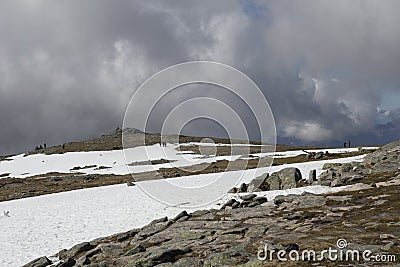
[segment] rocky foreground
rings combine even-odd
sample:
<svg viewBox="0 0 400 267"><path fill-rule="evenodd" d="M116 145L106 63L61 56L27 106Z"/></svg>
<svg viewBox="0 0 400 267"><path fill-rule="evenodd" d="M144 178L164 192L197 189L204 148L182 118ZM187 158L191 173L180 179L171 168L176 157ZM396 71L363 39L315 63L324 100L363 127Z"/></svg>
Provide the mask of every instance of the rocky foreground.
<svg viewBox="0 0 400 267"><path fill-rule="evenodd" d="M271 201L252 193L240 194L241 199L232 199L218 210L197 211L191 214L184 212L172 219L162 218L154 221L145 227L79 244L67 250L60 251L57 255L60 260L53 263L46 257L40 258L24 266L207 266L369 266L393 266L400 263L400 141L383 147L365 158L363 163L326 165L326 172L321 175L319 180L310 182L335 186L349 184L346 188L338 193L326 195L315 195L311 194L280 196ZM321 251L331 248L345 252L360 251L360 259L341 261L334 261ZM288 255L302 254L304 250L314 250L317 254L316 259L309 255L299 261L289 261L278 260L276 253L283 250ZM364 251L370 252L367 260L361 256ZM268 177L281 177L275 174L263 177L266 182ZM343 243L337 244L338 239L346 239ZM265 182L264 186L272 186Z"/></svg>

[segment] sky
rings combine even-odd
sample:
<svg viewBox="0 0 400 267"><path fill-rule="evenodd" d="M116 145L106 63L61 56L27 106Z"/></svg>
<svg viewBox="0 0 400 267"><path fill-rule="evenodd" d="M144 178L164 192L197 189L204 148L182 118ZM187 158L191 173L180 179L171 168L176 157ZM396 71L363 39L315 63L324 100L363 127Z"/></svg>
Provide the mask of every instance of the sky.
<svg viewBox="0 0 400 267"><path fill-rule="evenodd" d="M398 47L400 43L399 16L400 2L396 0L311 1L303 0L258 1L254 0L184 1L154 0L150 1L64 0L3 0L0 6L0 154L11 154L29 150L45 142L50 145L97 136L121 126L127 105L138 86L155 73L174 64L197 60L209 60L233 66L247 75L259 86L269 103L275 119L278 142L293 144L311 144L336 146L351 138L353 144L381 144L400 138L400 55ZM184 134L221 135L222 130L211 123L200 123L184 128Z"/></svg>

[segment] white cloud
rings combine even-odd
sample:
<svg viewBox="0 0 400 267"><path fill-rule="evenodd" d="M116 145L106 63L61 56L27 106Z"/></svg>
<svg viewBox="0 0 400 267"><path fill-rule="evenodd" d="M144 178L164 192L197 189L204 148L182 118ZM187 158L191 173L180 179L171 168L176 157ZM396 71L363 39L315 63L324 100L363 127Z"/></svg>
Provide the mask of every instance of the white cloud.
<svg viewBox="0 0 400 267"><path fill-rule="evenodd" d="M292 122L288 123L288 125L284 127L283 131L286 138L287 137L292 138L300 140L304 142L318 142L330 140L332 137L332 132L329 130L324 128L319 124L315 122L310 121L302 123L296 122Z"/></svg>

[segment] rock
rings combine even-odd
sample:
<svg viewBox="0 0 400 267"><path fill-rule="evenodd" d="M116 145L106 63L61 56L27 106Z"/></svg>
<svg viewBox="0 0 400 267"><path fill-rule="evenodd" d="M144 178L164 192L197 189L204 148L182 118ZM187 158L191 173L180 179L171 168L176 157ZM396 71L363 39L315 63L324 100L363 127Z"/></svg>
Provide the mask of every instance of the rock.
<svg viewBox="0 0 400 267"><path fill-rule="evenodd" d="M150 224L142 228L131 242L133 241L142 240L154 235L164 230L171 225L172 221L167 221L169 222L163 222L155 224Z"/></svg>
<svg viewBox="0 0 400 267"><path fill-rule="evenodd" d="M204 262L204 267L224 266L235 266L239 263L238 257L239 259L240 254L233 252L223 252L219 253L215 253L208 255Z"/></svg>
<svg viewBox="0 0 400 267"><path fill-rule="evenodd" d="M276 205L280 205L285 202L285 197L283 196L277 196L276 198L275 196L274 202Z"/></svg>
<svg viewBox="0 0 400 267"><path fill-rule="evenodd" d="M288 195L284 196L280 195L275 198L274 201L275 204L284 206L290 210L294 209L295 208L307 208L324 206L326 204L326 200L325 197L316 195L304 195L300 197L297 195Z"/></svg>
<svg viewBox="0 0 400 267"><path fill-rule="evenodd" d="M238 188L234 187L227 192L229 193L237 193L238 192Z"/></svg>
<svg viewBox="0 0 400 267"><path fill-rule="evenodd" d="M91 263L88 257L87 256L83 256L79 258L76 261L75 266L80 266L89 265Z"/></svg>
<svg viewBox="0 0 400 267"><path fill-rule="evenodd" d="M240 201L239 207L246 207L252 202L248 201L242 201L241 203Z"/></svg>
<svg viewBox="0 0 400 267"><path fill-rule="evenodd" d="M46 257L43 257L36 259L25 265L22 267L43 267L51 265L53 263Z"/></svg>
<svg viewBox="0 0 400 267"><path fill-rule="evenodd" d="M174 265L170 262L166 262L168 263L163 263L153 266L156 267L171 267Z"/></svg>
<svg viewBox="0 0 400 267"><path fill-rule="evenodd" d="M234 199L232 199L228 200L225 204L222 205L221 210L225 209L227 207L232 207L232 205L236 202L238 202Z"/></svg>
<svg viewBox="0 0 400 267"><path fill-rule="evenodd" d="M247 201L251 200L256 197L258 196L255 194L247 194L245 195L241 195L240 198L245 201Z"/></svg>
<svg viewBox="0 0 400 267"><path fill-rule="evenodd" d="M340 168L341 173L348 172L352 171L352 165L349 163L343 163L341 166L341 170Z"/></svg>
<svg viewBox="0 0 400 267"><path fill-rule="evenodd" d="M186 257L178 260L174 263L173 264L174 267L186 267L191 266L196 267L203 266L203 264L202 260L199 259L194 257Z"/></svg>
<svg viewBox="0 0 400 267"><path fill-rule="evenodd" d="M334 187L343 186L344 184L340 178L336 178L338 179L333 180L330 185L330 186ZM325 182L327 182L326 180Z"/></svg>
<svg viewBox="0 0 400 267"><path fill-rule="evenodd" d="M141 252L145 252L146 250L143 246L139 244L140 245L137 245L132 248L125 253L124 256L129 256L134 255Z"/></svg>
<svg viewBox="0 0 400 267"><path fill-rule="evenodd" d="M127 186L135 186L136 184L132 181L127 181Z"/></svg>
<svg viewBox="0 0 400 267"><path fill-rule="evenodd" d="M263 191L274 190L289 189L297 187L298 183L302 178L300 170L296 168L286 168L281 170L270 175L266 173L254 179L250 182L248 187L244 182L237 191L238 193L247 192L253 192L261 190Z"/></svg>
<svg viewBox="0 0 400 267"><path fill-rule="evenodd" d="M366 230L371 229L377 229L382 226L381 225L381 224L377 222L369 222L365 224L365 228Z"/></svg>
<svg viewBox="0 0 400 267"><path fill-rule="evenodd" d="M246 232L245 237L252 238L256 238L262 236L268 231L268 227L264 226L255 226L257 227L252 227Z"/></svg>
<svg viewBox="0 0 400 267"><path fill-rule="evenodd" d="M393 242L390 242L387 244L381 247L381 250L385 251L389 251L396 246L397 243L395 241L391 241Z"/></svg>
<svg viewBox="0 0 400 267"><path fill-rule="evenodd" d="M267 178L265 182L268 186L269 190L280 190L281 188L281 181L278 174L277 173L273 173L272 175Z"/></svg>
<svg viewBox="0 0 400 267"><path fill-rule="evenodd" d="M329 181L333 179L333 172L330 168L329 170L325 171L320 174L318 179L316 180L321 181Z"/></svg>
<svg viewBox="0 0 400 267"><path fill-rule="evenodd" d="M246 206L249 207L254 207L260 205L260 203L256 201L252 201Z"/></svg>
<svg viewBox="0 0 400 267"><path fill-rule="evenodd" d="M333 182L329 181L318 181L317 185L318 184L322 186L331 186L331 183Z"/></svg>
<svg viewBox="0 0 400 267"><path fill-rule="evenodd" d="M298 220L302 218L303 218L302 213L303 212L297 211L299 212L291 213L283 215L283 218L289 220Z"/></svg>
<svg viewBox="0 0 400 267"><path fill-rule="evenodd" d="M101 249L97 247L93 249L84 254L84 256L85 256L89 258L90 258L94 256L102 253ZM101 246L106 244L100 244L100 246Z"/></svg>
<svg viewBox="0 0 400 267"><path fill-rule="evenodd" d="M124 241L130 238L135 236L139 231L138 229L134 229L126 232L120 233L118 233L111 236L111 237L117 241L120 242ZM89 243L94 246L98 245L97 243L92 241L92 242Z"/></svg>
<svg viewBox="0 0 400 267"><path fill-rule="evenodd" d="M70 258L69 258L66 260L61 262L54 267L73 267L75 265L76 261L74 259Z"/></svg>
<svg viewBox="0 0 400 267"><path fill-rule="evenodd" d="M70 249L68 250L64 250L59 252L59 258L63 260L63 259L72 258L76 258L78 255L79 254L90 250L94 248L95 247L88 242L83 242L85 243L78 244L74 246Z"/></svg>
<svg viewBox="0 0 400 267"><path fill-rule="evenodd" d="M176 217L171 220L173 221L177 221L182 218L190 215L184 210L185 211L180 212Z"/></svg>
<svg viewBox="0 0 400 267"><path fill-rule="evenodd" d="M325 163L322 168L323 170L336 169L336 168L341 166L343 164L339 163Z"/></svg>
<svg viewBox="0 0 400 267"><path fill-rule="evenodd" d="M116 255L121 255L123 254L123 250L120 244L115 244L109 243L111 244L102 244L98 246L103 254L107 257L118 256Z"/></svg>
<svg viewBox="0 0 400 267"><path fill-rule="evenodd" d="M243 193L247 192L247 185L244 183L242 183L238 189L238 193Z"/></svg>
<svg viewBox="0 0 400 267"><path fill-rule="evenodd" d="M380 239L395 239L396 237L394 235L390 234L381 234L380 237Z"/></svg>
<svg viewBox="0 0 400 267"><path fill-rule="evenodd" d="M300 170L297 168L286 168L278 172L278 174L281 180L281 188L279 189L289 189L294 188L297 186L297 182L299 182L302 178L302 176Z"/></svg>
<svg viewBox="0 0 400 267"><path fill-rule="evenodd" d="M259 203L260 204L262 204L268 201L269 200L265 197L257 197L253 199L255 201Z"/></svg>
<svg viewBox="0 0 400 267"><path fill-rule="evenodd" d="M352 198L352 196L350 195L345 195L341 196L328 196L326 197L327 199L339 202L347 202L351 200Z"/></svg>
<svg viewBox="0 0 400 267"><path fill-rule="evenodd" d="M236 202L232 204L232 209L234 209L239 208L240 204L239 202Z"/></svg>
<svg viewBox="0 0 400 267"><path fill-rule="evenodd" d="M324 152L317 152L314 156L313 158L316 159L320 159L324 157Z"/></svg>
<svg viewBox="0 0 400 267"><path fill-rule="evenodd" d="M176 259L176 257L184 254L190 252L190 250L174 249L170 249L163 247L159 248L155 248L145 253L142 257L143 260L144 258L145 266L154 266L158 264L169 262L174 262Z"/></svg>
<svg viewBox="0 0 400 267"><path fill-rule="evenodd" d="M150 224L154 224L166 222L168 221L168 217L166 215L165 217L161 217L163 218L153 220Z"/></svg>
<svg viewBox="0 0 400 267"><path fill-rule="evenodd" d="M352 183L357 182L363 179L363 176L359 175L354 175L350 177L349 177L346 182L347 183Z"/></svg>
<svg viewBox="0 0 400 267"><path fill-rule="evenodd" d="M312 170L310 170L308 180L307 178L307 183L311 184L315 181L317 181L317 179L316 170L314 169Z"/></svg>
<svg viewBox="0 0 400 267"><path fill-rule="evenodd" d="M245 232L249 229L244 227L238 227L240 228L235 228L231 229L218 232L216 234L222 235L226 235L231 234L241 235L245 234Z"/></svg>

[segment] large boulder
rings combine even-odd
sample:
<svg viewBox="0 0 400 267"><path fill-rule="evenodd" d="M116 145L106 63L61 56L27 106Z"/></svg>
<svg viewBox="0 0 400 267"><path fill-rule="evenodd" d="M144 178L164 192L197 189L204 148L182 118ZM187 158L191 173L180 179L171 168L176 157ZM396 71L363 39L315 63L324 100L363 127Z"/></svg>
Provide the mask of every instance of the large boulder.
<svg viewBox="0 0 400 267"><path fill-rule="evenodd" d="M271 190L275 190L288 189L297 187L297 183L303 178L299 169L291 167L292 168L286 168L279 171L271 174L270 176L266 173L252 180L249 184L247 188L247 192L267 191Z"/></svg>
<svg viewBox="0 0 400 267"><path fill-rule="evenodd" d="M269 190L280 190L281 188L281 180L278 173L274 172L276 173L273 173L266 179L265 184L268 186Z"/></svg>
<svg viewBox="0 0 400 267"><path fill-rule="evenodd" d="M307 183L311 184L315 181L317 181L317 177L316 170L314 169L312 170L310 170L308 180L307 178Z"/></svg>
<svg viewBox="0 0 400 267"><path fill-rule="evenodd" d="M294 168L293 167L289 168L286 168L278 172L279 177L281 181L281 184L280 189L289 189L294 188L296 187L298 182L302 179L302 176L300 171L298 168Z"/></svg>

